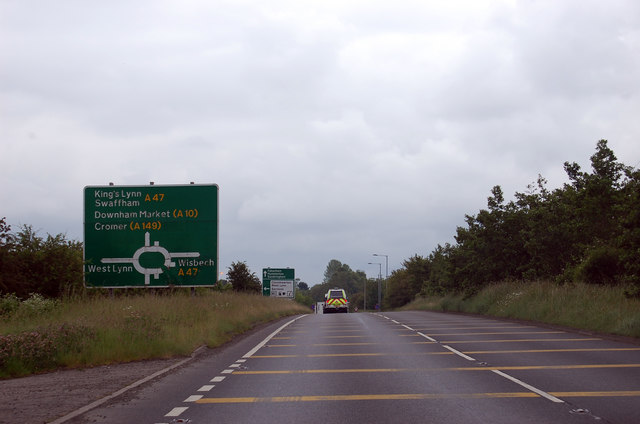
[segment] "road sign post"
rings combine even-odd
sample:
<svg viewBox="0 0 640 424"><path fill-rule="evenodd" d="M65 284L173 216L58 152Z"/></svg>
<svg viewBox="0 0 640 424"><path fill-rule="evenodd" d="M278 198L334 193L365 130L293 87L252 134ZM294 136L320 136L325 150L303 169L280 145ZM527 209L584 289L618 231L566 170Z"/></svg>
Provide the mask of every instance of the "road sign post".
<svg viewBox="0 0 640 424"><path fill-rule="evenodd" d="M86 287L98 288L137 287L201 287L212 286L217 282L218 268L218 185L185 185L111 186L87 186L84 190L84 274Z"/></svg>
<svg viewBox="0 0 640 424"><path fill-rule="evenodd" d="M263 283L262 287L263 291L263 296L277 297L294 298L295 294L295 270L291 268L263 268Z"/></svg>

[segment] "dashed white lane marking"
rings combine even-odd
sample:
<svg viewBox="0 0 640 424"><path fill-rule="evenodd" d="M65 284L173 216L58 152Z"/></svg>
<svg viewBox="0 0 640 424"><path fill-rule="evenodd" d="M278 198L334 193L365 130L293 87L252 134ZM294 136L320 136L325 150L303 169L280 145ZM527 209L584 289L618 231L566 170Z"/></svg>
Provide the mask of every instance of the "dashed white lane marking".
<svg viewBox="0 0 640 424"><path fill-rule="evenodd" d="M230 365L228 369L223 370L220 374L231 374L234 372L234 368L237 368L256 352L272 339L278 333L292 323L304 316L304 314L284 324L268 336L261 342L243 356L242 359L238 359L234 364ZM187 407L174 407L169 413L164 416L167 417L178 417L189 408ZM202 395L191 395L183 402L195 402L203 397ZM216 383L222 382L227 376L217 376L210 380L209 382ZM198 391L200 392L209 391L215 387L215 385L203 385Z"/></svg>
<svg viewBox="0 0 640 424"><path fill-rule="evenodd" d="M475 359L453 348L447 345L442 345L442 346L450 351L455 354L467 360L471 361L475 361Z"/></svg>
<svg viewBox="0 0 640 424"><path fill-rule="evenodd" d="M61 424L73 418L83 414L117 397L124 393L149 381L178 367L183 365L192 360L196 352L202 348L198 348L191 357L185 359L166 368L156 372L121 389L109 395L89 404L66 415L51 422L50 424Z"/></svg>
<svg viewBox="0 0 640 424"><path fill-rule="evenodd" d="M189 408L187 407L174 407L170 412L165 415L165 417L177 417L179 416Z"/></svg>
<svg viewBox="0 0 640 424"><path fill-rule="evenodd" d="M420 332L418 332L416 333L423 337L429 340L430 341L437 343L437 340L432 338L433 337L431 337Z"/></svg>
<svg viewBox="0 0 640 424"><path fill-rule="evenodd" d="M528 384L499 370L491 370L496 374L513 382L555 403L564 403L564 401L550 394ZM475 359L447 345L441 345L446 349L459 356L470 361L475 361ZM440 343L435 339L418 331L417 334L429 340L436 343ZM395 320L391 321L413 331L417 331L406 325L402 324ZM386 317L386 315L385 318L390 319Z"/></svg>
<svg viewBox="0 0 640 424"><path fill-rule="evenodd" d="M491 370L495 373L537 394L553 402L558 403L564 403L564 401L548 393L534 387L524 382L501 371L497 370Z"/></svg>

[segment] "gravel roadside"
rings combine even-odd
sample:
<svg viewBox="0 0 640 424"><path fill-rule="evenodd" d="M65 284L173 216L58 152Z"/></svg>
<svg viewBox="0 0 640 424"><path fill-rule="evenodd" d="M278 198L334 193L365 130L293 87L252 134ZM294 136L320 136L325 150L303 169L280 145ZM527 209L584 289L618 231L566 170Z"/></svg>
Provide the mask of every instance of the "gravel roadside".
<svg viewBox="0 0 640 424"><path fill-rule="evenodd" d="M226 347L273 323L273 321L258 324L248 331L237 335L224 345L216 348L199 347L190 356L167 359L130 362L82 369L62 370L44 374L14 379L0 380L0 424L37 424L52 423L93 403L115 395L119 396L118 392L136 383L145 383L166 374L164 373L154 378L154 374L167 370L169 372L178 367L189 364L191 360L198 360L217 353Z"/></svg>
<svg viewBox="0 0 640 424"><path fill-rule="evenodd" d="M27 377L4 380L0 380L0 424L34 424L51 422L112 394L134 383L169 367L176 366L188 358L183 357L171 359L142 361L83 369L63 370Z"/></svg>

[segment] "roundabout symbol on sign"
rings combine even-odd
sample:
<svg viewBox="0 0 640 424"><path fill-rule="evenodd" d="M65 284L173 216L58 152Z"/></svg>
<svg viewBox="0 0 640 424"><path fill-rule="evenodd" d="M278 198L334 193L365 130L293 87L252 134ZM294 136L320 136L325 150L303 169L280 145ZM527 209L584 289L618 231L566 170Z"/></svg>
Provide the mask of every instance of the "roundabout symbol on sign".
<svg viewBox="0 0 640 424"><path fill-rule="evenodd" d="M150 233L146 231L144 246L137 249L131 258L104 258L100 261L103 263L132 263L135 269L140 273L144 275L144 285L150 285L150 277L152 274L156 280L163 271L163 268L146 268L141 265L139 260L141 255L145 253L159 253L163 255L164 259L164 267L169 268L177 266L172 260L172 258L177 258L200 257L200 252L177 252L171 253L165 248L159 245L159 241L155 241L153 246L150 245Z"/></svg>

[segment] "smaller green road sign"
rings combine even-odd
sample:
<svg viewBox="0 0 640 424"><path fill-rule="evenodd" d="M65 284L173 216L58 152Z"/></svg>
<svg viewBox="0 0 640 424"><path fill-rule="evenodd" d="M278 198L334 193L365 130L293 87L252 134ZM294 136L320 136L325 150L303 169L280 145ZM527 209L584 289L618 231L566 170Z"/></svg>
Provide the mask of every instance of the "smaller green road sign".
<svg viewBox="0 0 640 424"><path fill-rule="evenodd" d="M125 287L212 286L216 283L218 271L218 185L185 185L111 186L86 186L84 191L84 273L86 286L105 288Z"/></svg>
<svg viewBox="0 0 640 424"><path fill-rule="evenodd" d="M277 297L294 298L295 290L295 270L291 268L265 268L263 271L263 283L262 287L263 291L263 296Z"/></svg>

